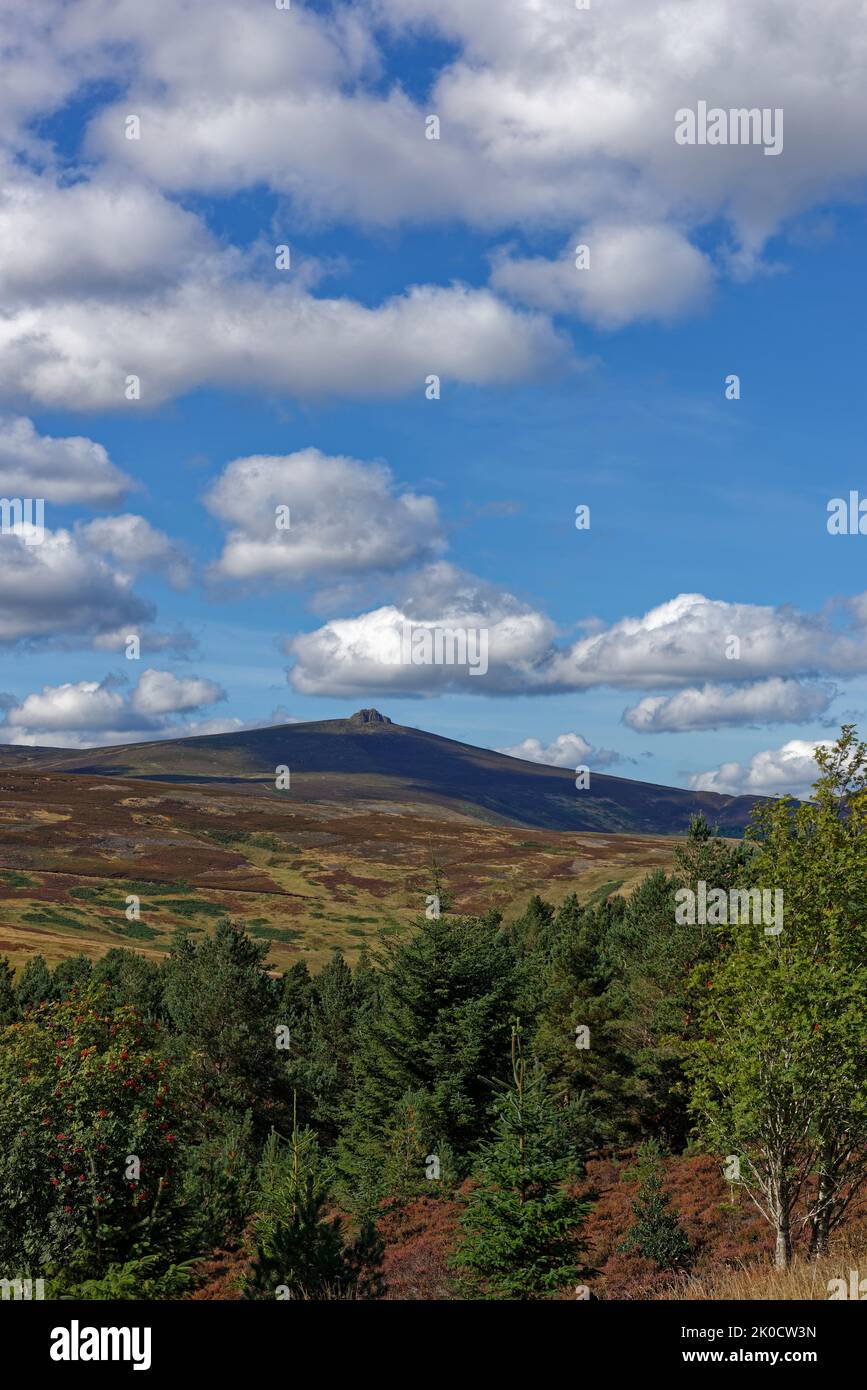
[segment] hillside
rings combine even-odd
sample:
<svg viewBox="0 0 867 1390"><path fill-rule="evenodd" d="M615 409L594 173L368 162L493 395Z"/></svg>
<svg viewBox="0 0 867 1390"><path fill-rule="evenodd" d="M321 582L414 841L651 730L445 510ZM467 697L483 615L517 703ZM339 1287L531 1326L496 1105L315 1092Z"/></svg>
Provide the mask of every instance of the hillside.
<svg viewBox="0 0 867 1390"><path fill-rule="evenodd" d="M592 772L589 789L576 790L573 771L523 761L391 722L374 710L364 710L345 719L282 725L263 729L85 750L3 748L0 768L35 768L82 775L199 783L246 784L256 792L285 797L273 788L277 766L290 767L292 802L401 803L475 816L489 823L565 831L594 831L665 835L684 833L693 814L702 810L712 824L733 835L741 832L757 799L688 791Z"/></svg>
<svg viewBox="0 0 867 1390"><path fill-rule="evenodd" d="M432 855L441 867L455 910L478 915L495 907L512 918L535 892L557 904L574 891L582 901L631 889L649 870L672 867L675 839L698 810L729 834L738 832L749 815L752 798L726 798L591 773L591 787L578 792L571 770L541 766L392 723L369 709L349 718L178 740L83 750L5 747L0 758L0 951L19 961L38 951L52 962L79 950L95 958L112 946L128 944L147 955L162 955L179 925L201 933L227 915L270 943L274 963L283 967L302 956L317 965L338 946L352 958L366 937L412 930L429 889ZM124 914L127 893L141 897L141 916L129 923ZM290 789L276 790L275 770L290 767Z"/></svg>
<svg viewBox="0 0 867 1390"><path fill-rule="evenodd" d="M352 960L365 938L414 930L430 889L432 855L439 864L455 911L481 915L495 907L511 919L537 891L556 904L573 891L585 902L617 891L628 892L648 870L671 867L676 842L671 837L572 833L494 825L438 806L381 801L302 801L292 793L262 796L254 783L171 783L114 777L97 779L63 771L0 770L0 952L19 962L38 952L52 962L81 951L95 959L112 946L128 945L151 957L165 953L178 926L200 934L227 916L270 944L272 961L282 969L300 958L322 965L338 946ZM126 895L140 897L140 919L129 923L125 916Z"/></svg>

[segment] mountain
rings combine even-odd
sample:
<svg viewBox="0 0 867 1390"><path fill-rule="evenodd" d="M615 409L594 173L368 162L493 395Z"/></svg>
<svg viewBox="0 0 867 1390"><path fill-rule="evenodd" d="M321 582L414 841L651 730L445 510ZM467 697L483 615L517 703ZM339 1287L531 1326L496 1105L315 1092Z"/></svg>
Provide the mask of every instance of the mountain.
<svg viewBox="0 0 867 1390"><path fill-rule="evenodd" d="M704 812L711 824L732 835L741 832L758 798L689 791L592 772L588 789L577 790L573 771L532 763L395 723L371 708L344 719L287 724L261 729L84 750L6 747L0 750L0 767L184 783L232 783L258 793L286 797L274 787L277 768L289 767L292 802L337 802L432 808L472 815L490 823L553 830L624 832L663 835L684 833L694 813Z"/></svg>

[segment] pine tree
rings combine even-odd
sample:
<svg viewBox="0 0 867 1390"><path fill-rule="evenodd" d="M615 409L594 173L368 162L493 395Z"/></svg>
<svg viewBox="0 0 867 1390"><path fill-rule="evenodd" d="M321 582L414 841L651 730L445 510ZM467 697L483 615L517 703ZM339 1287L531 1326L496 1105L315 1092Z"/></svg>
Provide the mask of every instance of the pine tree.
<svg viewBox="0 0 867 1390"><path fill-rule="evenodd" d="M357 1017L366 1016L375 1009L379 991L379 974L375 967L366 941L362 941L357 961L353 971L353 985L355 993L356 1011Z"/></svg>
<svg viewBox="0 0 867 1390"><path fill-rule="evenodd" d="M316 978L314 997L310 1013L310 1062L314 1071L312 1120L319 1136L332 1143L340 1132L351 1083L355 1045L356 997L352 974L341 951L337 949L329 962Z"/></svg>
<svg viewBox="0 0 867 1390"><path fill-rule="evenodd" d="M383 1166L383 1186L389 1197L394 1200L404 1200L419 1195L424 1189L427 1180L425 1174L427 1157L431 1150L426 1136L430 1127L429 1102L425 1092L407 1092L399 1101L385 1133L385 1154Z"/></svg>
<svg viewBox="0 0 867 1390"><path fill-rule="evenodd" d="M54 1000L54 991L49 970L43 956L37 955L27 961L18 975L15 992L18 1009L23 1014L27 1009L38 1007L40 1003Z"/></svg>
<svg viewBox="0 0 867 1390"><path fill-rule="evenodd" d="M259 1215L254 1232L255 1252L246 1293L248 1298L302 1300L343 1300L380 1298L384 1291L380 1270L384 1245L371 1221L364 1224L355 1240L346 1240L340 1216L326 1216L330 1172L311 1129L295 1127L287 1144L273 1132L267 1141L259 1171Z"/></svg>
<svg viewBox="0 0 867 1390"><path fill-rule="evenodd" d="M430 846L430 887L428 896L435 899L438 915L444 915L450 911L452 906L452 900L445 884L440 864L436 858L431 839Z"/></svg>
<svg viewBox="0 0 867 1390"><path fill-rule="evenodd" d="M528 1070L522 1051L520 1023L512 1029L512 1080L498 1098L495 1137L484 1146L476 1170L476 1185L470 1193L462 1220L465 1236L454 1258L470 1293L488 1299L542 1299L556 1292L579 1276L579 1231L590 1206L570 1195L565 1185L573 1174L572 1161L564 1154L556 1120L555 1108L540 1067Z"/></svg>
<svg viewBox="0 0 867 1390"><path fill-rule="evenodd" d="M14 973L7 957L3 956L0 960L0 1028L4 1027L18 1019L19 1011L14 982Z"/></svg>
<svg viewBox="0 0 867 1390"><path fill-rule="evenodd" d="M639 1191L630 1208L635 1218L619 1248L622 1253L636 1251L665 1270L688 1267L691 1257L691 1246L687 1235L670 1205L670 1196L663 1191L661 1150L656 1142L651 1140L641 1145L635 1171L639 1181Z"/></svg>
<svg viewBox="0 0 867 1390"><path fill-rule="evenodd" d="M92 979L103 991L101 996L107 1009L114 1009L128 1003L133 1005L144 1018L155 1020L166 1018L163 1002L163 974L159 966L132 950L114 947L107 951L93 967Z"/></svg>
<svg viewBox="0 0 867 1390"><path fill-rule="evenodd" d="M60 1000L68 999L74 992L82 992L89 982L92 974L92 963L86 955L79 953L78 955L66 958L57 964L51 974L54 999Z"/></svg>
<svg viewBox="0 0 867 1390"><path fill-rule="evenodd" d="M293 965L282 977L282 1012L289 1027L297 1027L312 1003L314 986L306 961L300 961Z"/></svg>
<svg viewBox="0 0 867 1390"><path fill-rule="evenodd" d="M634 1132L632 1060L623 1045L619 982L607 956L606 945L613 918L623 916L623 899L583 909L573 895L564 901L549 928L550 946L541 976L540 1001L532 1046L564 1108L557 1112L559 1120L570 1123L572 1141L582 1155L597 1147L618 1143ZM589 1047L579 1046L576 1031L581 1024L589 1029Z"/></svg>
<svg viewBox="0 0 867 1390"><path fill-rule="evenodd" d="M165 1006L172 1026L178 1036L178 1051L204 1106L241 1116L249 1109L260 1133L284 1116L288 1130L288 1100L282 1054L277 1051L275 1030L280 1002L280 985L266 974L267 942L252 941L244 931L227 922L220 922L213 934L197 942L180 933L163 971Z"/></svg>
<svg viewBox="0 0 867 1390"><path fill-rule="evenodd" d="M514 1006L514 954L496 919L441 918L420 920L418 932L408 941L388 946L378 977L375 1003L361 1012L355 1040L351 1110L339 1144L342 1191L355 1208L363 1202L369 1211L385 1192L383 1176L387 1129L401 1097L408 1091L428 1094L431 1131L449 1145L458 1162L463 1162L483 1138L493 1079L502 1074L508 1027L504 1022Z"/></svg>

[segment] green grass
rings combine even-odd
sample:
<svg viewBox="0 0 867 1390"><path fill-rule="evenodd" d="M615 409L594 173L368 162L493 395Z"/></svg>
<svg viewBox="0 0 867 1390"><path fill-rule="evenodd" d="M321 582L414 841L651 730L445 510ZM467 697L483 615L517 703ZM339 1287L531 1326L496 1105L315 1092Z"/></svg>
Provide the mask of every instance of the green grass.
<svg viewBox="0 0 867 1390"><path fill-rule="evenodd" d="M164 912L183 917L205 916L210 918L221 919L226 916L226 909L220 905L214 904L201 899L192 898L190 899L163 899L157 904L142 905L142 911L150 910L156 912Z"/></svg>
<svg viewBox="0 0 867 1390"><path fill-rule="evenodd" d="M260 927L254 927L251 922L247 927L248 935L288 944L305 935L302 931L290 928Z"/></svg>
<svg viewBox="0 0 867 1390"><path fill-rule="evenodd" d="M268 834L259 833L250 837L249 841L252 846L278 853L285 852L287 846L276 836Z"/></svg>
<svg viewBox="0 0 867 1390"><path fill-rule="evenodd" d="M607 882L601 885L589 896L584 905L587 907L595 907L600 905L621 887L625 880L623 878Z"/></svg>
<svg viewBox="0 0 867 1390"><path fill-rule="evenodd" d="M104 905L105 895L119 892L140 896L154 897L191 892L190 885L184 882L171 882L165 883L150 881L124 880L113 878L96 885L84 885L69 889L69 897ZM108 905L116 906L118 899L112 899Z"/></svg>
<svg viewBox="0 0 867 1390"><path fill-rule="evenodd" d="M79 930L88 928L91 924L86 920L81 920L54 909L46 909L42 910L33 910L23 914L21 920L29 924L65 927Z"/></svg>
<svg viewBox="0 0 867 1390"><path fill-rule="evenodd" d="M228 846L250 842L253 838L252 832L233 830L210 829L203 832L217 844Z"/></svg>
<svg viewBox="0 0 867 1390"><path fill-rule="evenodd" d="M169 882L139 881L129 881L125 883L116 879L111 882L128 893L133 893L141 896L146 895L150 897L157 896L162 896L180 893L188 893L192 890L190 884L183 881Z"/></svg>
<svg viewBox="0 0 867 1390"><path fill-rule="evenodd" d="M151 940L161 935L160 932L140 922L132 922L124 927L117 927L112 929L114 934L138 940Z"/></svg>

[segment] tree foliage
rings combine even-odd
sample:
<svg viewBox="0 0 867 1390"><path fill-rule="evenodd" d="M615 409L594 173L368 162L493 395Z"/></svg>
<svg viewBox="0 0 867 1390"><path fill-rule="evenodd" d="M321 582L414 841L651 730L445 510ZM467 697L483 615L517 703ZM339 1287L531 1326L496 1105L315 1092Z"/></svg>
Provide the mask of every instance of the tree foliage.
<svg viewBox="0 0 867 1390"><path fill-rule="evenodd" d="M553 1103L541 1067L529 1067L523 1054L520 1025L512 1029L511 1079L497 1097L494 1137L483 1145L475 1170L475 1180L462 1221L465 1235L454 1259L471 1293L484 1298L532 1300L551 1296L579 1276L579 1229L590 1207L569 1194L568 1181L575 1178L574 1161L563 1150Z"/></svg>
<svg viewBox="0 0 867 1390"><path fill-rule="evenodd" d="M783 932L769 935L761 924L730 927L714 970L696 974L701 1033L691 1052L692 1107L704 1135L718 1152L738 1158L743 1186L775 1229L777 1265L785 1268L791 1259L793 1213L803 1201L815 1251L827 1249L828 1237L867 1178L867 844L867 748L847 726L833 748L816 750L820 770L813 801L796 807L789 799L758 806L749 838L754 850L749 866L751 886L784 894Z"/></svg>

